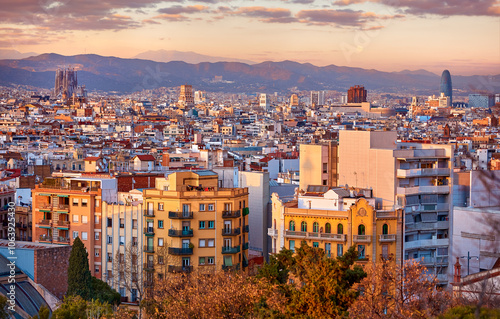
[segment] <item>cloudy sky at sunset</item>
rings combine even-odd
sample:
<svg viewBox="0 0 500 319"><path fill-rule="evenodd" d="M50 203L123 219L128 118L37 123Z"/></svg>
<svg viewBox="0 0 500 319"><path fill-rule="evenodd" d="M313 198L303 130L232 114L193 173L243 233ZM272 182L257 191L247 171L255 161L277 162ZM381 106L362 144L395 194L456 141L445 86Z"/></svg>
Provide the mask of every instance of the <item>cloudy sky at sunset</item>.
<svg viewBox="0 0 500 319"><path fill-rule="evenodd" d="M376 69L386 71L425 69L438 73L447 68L454 74L500 74L500 0L332 0L272 0L268 1L218 0L102 0L2 0L0 7L0 49L13 49L22 52L52 52L68 55L91 53L129 58L148 50L168 50L191 51L203 54L251 60L257 62L291 60L323 66L330 64Z"/></svg>

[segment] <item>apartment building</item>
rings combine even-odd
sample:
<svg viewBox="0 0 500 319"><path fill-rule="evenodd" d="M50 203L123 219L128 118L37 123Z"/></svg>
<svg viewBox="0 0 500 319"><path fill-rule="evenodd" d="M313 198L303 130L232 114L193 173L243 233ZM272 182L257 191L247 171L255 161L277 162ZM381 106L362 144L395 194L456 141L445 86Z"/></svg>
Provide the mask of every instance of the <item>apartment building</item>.
<svg viewBox="0 0 500 319"><path fill-rule="evenodd" d="M358 263L376 262L383 259L401 263L402 259L403 229L403 213L402 209L388 210L375 210L375 199L371 195L371 190L367 189L341 188L331 188L327 186L309 186L306 192L299 194L296 200L286 202L280 199L276 193L272 195L272 227L268 229L268 234L272 239L272 252L277 253L283 247L292 250L301 245L302 240L306 242L309 246L322 248L328 256L335 257L342 256L345 251L354 245L359 254Z"/></svg>
<svg viewBox="0 0 500 319"><path fill-rule="evenodd" d="M300 176L299 189L304 190L305 191L309 185L320 185L333 187L337 186L338 175L338 146L333 142L329 142L324 144L311 145L305 144L300 144L300 159L299 164Z"/></svg>
<svg viewBox="0 0 500 319"><path fill-rule="evenodd" d="M92 177L54 177L46 178L32 190L33 223L32 228L34 242L47 243L53 243L65 245L72 245L74 239L78 237L82 240L89 254L89 264L92 275L100 279L102 278L101 245L102 201L117 202L117 183L115 179L108 176L90 175Z"/></svg>
<svg viewBox="0 0 500 319"><path fill-rule="evenodd" d="M144 250L145 270L151 274L154 270L160 278L167 272L189 272L193 270L243 269L248 266L248 212L248 188L222 188L218 186L218 175L212 171L200 171L171 172L166 178L157 178L156 183L156 189L144 189ZM148 281L152 278L149 274Z"/></svg>

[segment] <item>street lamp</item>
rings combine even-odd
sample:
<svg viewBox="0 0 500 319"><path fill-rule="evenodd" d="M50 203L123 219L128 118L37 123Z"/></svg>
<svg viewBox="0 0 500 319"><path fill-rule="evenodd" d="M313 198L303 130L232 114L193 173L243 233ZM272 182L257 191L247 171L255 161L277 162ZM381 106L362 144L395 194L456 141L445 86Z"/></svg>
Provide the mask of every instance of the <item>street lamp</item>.
<svg viewBox="0 0 500 319"><path fill-rule="evenodd" d="M470 251L468 251L468 255L466 256L462 256L459 258L467 258L467 275L469 275L469 269L470 259L472 258L476 258L474 259L479 260L479 257L477 256L470 256Z"/></svg>

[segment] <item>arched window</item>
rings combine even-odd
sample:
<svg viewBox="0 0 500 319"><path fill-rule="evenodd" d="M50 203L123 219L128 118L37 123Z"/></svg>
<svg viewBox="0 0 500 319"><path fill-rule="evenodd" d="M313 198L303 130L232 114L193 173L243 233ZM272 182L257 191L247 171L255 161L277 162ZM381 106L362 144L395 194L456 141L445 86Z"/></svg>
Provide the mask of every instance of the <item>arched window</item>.
<svg viewBox="0 0 500 319"><path fill-rule="evenodd" d="M358 235L365 235L365 226L363 225L359 225L358 228Z"/></svg>
<svg viewBox="0 0 500 319"><path fill-rule="evenodd" d="M382 234L387 235L388 233L388 225L386 224L384 224L382 228Z"/></svg>
<svg viewBox="0 0 500 319"><path fill-rule="evenodd" d="M343 234L343 225L339 223L337 227L337 234Z"/></svg>
<svg viewBox="0 0 500 319"><path fill-rule="evenodd" d="M317 233L318 231L319 233L319 223L315 222L313 224L313 232Z"/></svg>
<svg viewBox="0 0 500 319"><path fill-rule="evenodd" d="M326 223L325 226L325 233L331 233L331 225L330 223Z"/></svg>
<svg viewBox="0 0 500 319"><path fill-rule="evenodd" d="M304 220L301 224L301 231L303 232L307 232L307 224Z"/></svg>
<svg viewBox="0 0 500 319"><path fill-rule="evenodd" d="M291 231L295 231L295 221L291 220L289 223L289 230Z"/></svg>

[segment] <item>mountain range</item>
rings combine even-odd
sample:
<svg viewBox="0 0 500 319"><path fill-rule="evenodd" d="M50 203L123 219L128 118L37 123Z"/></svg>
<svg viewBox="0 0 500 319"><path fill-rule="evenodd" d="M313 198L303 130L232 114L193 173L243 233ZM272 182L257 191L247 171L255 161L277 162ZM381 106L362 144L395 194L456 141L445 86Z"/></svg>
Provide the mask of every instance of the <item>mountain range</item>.
<svg viewBox="0 0 500 319"><path fill-rule="evenodd" d="M53 88L56 68L71 67L78 70L78 83L85 84L89 92L93 90L122 93L162 87L171 87L186 84L192 84L194 88L215 92L245 92L249 93L264 92L285 92L291 89L308 90L334 90L345 91L352 85L364 85L367 90L376 90L389 93L408 92L418 95L439 94L440 76L424 70L392 72L332 65L320 67L307 63L299 63L291 61L273 62L264 62L256 64L250 64L238 62L204 62L192 64L181 61L162 62L140 59L127 59L88 54L69 56L50 53L19 59L0 59L0 86L26 85L43 88ZM478 90L500 91L500 74L489 77L483 76L456 76L452 76L453 88L463 92L470 92Z"/></svg>
<svg viewBox="0 0 500 319"><path fill-rule="evenodd" d="M205 62L238 62L248 64L255 64L255 62L247 60L224 57L213 56L205 55L194 52L188 51L166 50L151 50L138 54L132 58L139 59L150 60L158 62L182 61L187 63L194 64Z"/></svg>

